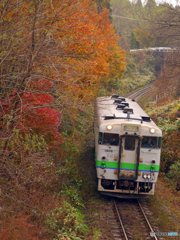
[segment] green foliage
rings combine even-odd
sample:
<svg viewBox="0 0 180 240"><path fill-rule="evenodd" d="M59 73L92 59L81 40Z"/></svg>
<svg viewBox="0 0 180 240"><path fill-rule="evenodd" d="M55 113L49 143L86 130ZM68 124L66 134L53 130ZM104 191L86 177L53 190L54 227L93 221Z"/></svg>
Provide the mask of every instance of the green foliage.
<svg viewBox="0 0 180 240"><path fill-rule="evenodd" d="M157 107L153 107L153 110L147 110L147 112L153 119L153 116L156 116L156 124L160 127L163 132L163 135L174 132L175 131L180 131L180 119L178 118L178 114L180 106L180 100L176 100L171 103L163 106ZM149 109L152 109L152 106L150 106Z"/></svg>
<svg viewBox="0 0 180 240"><path fill-rule="evenodd" d="M135 53L131 52L133 53L129 53L126 55L127 65L127 70L122 79L115 78L114 81L109 81L108 83L104 83L102 87L100 88L98 92L98 96L101 96L110 95L115 92L119 92L121 96L123 96L127 93L145 86L148 84L152 83L155 79L154 68L155 63L155 59L152 53L146 52L148 53L142 52Z"/></svg>
<svg viewBox="0 0 180 240"><path fill-rule="evenodd" d="M180 177L180 162L175 162L175 163L171 165L167 174L164 174L165 176L166 181L171 184L174 189L176 186L177 179Z"/></svg>
<svg viewBox="0 0 180 240"><path fill-rule="evenodd" d="M29 134L23 135L19 129L14 129L13 132L11 139L9 141L8 145L8 149L9 151L13 151L16 156L18 153L18 149L22 152L26 152L27 154L34 153L35 153L42 150L45 151L49 150L48 149L46 142L43 136L35 133L33 134ZM3 152L4 144L5 146L5 141L2 141L1 144L0 153Z"/></svg>
<svg viewBox="0 0 180 240"><path fill-rule="evenodd" d="M160 126L162 131L163 131L163 134L169 133L171 132L178 131L179 127L178 127L180 123L180 120L177 120L173 122L170 120L169 119L165 120L162 118L158 118L159 126Z"/></svg>
<svg viewBox="0 0 180 240"><path fill-rule="evenodd" d="M178 161L178 157L177 153L172 152L174 151L169 151L169 149L164 148L163 144L162 147L161 160L160 171L164 173L168 173L170 166L172 166L176 160L177 161Z"/></svg>
<svg viewBox="0 0 180 240"><path fill-rule="evenodd" d="M141 8L142 7L142 3L141 0L137 0L135 5Z"/></svg>
<svg viewBox="0 0 180 240"><path fill-rule="evenodd" d="M60 192L62 193L67 196L68 196L71 201L75 206L83 208L85 207L83 203L82 205L82 201L79 194L79 190L81 189L82 181L83 180L80 180L74 179L73 184L74 182L74 186L69 186L71 185L65 186L65 188Z"/></svg>
<svg viewBox="0 0 180 240"><path fill-rule="evenodd" d="M161 32L159 25L155 26L154 22L162 22L162 18L166 15L168 20L165 21L170 21L169 19L173 19L173 17L168 19L168 11L168 7L166 7L161 4L157 5L155 0L150 0L146 1L146 5L142 4L141 0L136 0L132 1L128 0L111 0L113 23L117 32L120 33L121 38L120 41L122 48L127 50L132 47L132 32L137 28L146 30L149 37L153 32L152 38L147 37L145 41L141 42L141 48L145 47L156 46L168 46L168 42L165 36L166 32L163 27ZM179 14L176 9L174 11L174 15ZM155 31L155 27L157 27L158 31ZM164 37L162 37L162 31L163 32ZM167 32L169 30L167 26ZM140 40L137 37L136 40ZM171 31L168 32L171 33ZM173 24L172 27L173 29Z"/></svg>
<svg viewBox="0 0 180 240"><path fill-rule="evenodd" d="M157 7L155 0L147 0L145 7L146 8L152 9L153 8Z"/></svg>
<svg viewBox="0 0 180 240"><path fill-rule="evenodd" d="M94 228L93 231L93 235L92 240L98 240L101 235L101 233L100 229Z"/></svg>
<svg viewBox="0 0 180 240"><path fill-rule="evenodd" d="M87 227L87 226L83 221L84 215L78 209L74 207L70 204L68 202L64 201L62 207L51 210L47 215L47 220L46 222L48 226L50 235L52 236L54 240L69 239L67 238L74 240L80 240L84 238L83 235L87 233L88 232Z"/></svg>
<svg viewBox="0 0 180 240"><path fill-rule="evenodd" d="M99 13L100 12L105 8L106 8L110 11L111 11L110 2L110 0L95 0L95 1L97 5Z"/></svg>
<svg viewBox="0 0 180 240"><path fill-rule="evenodd" d="M138 41L137 40L135 36L133 31L131 32L130 45L130 49L140 49L140 42Z"/></svg>
<svg viewBox="0 0 180 240"><path fill-rule="evenodd" d="M169 182L172 177L174 182L175 180L176 182L176 178L175 174L173 178L173 172L175 173L175 168L179 169L178 168L179 157L180 141L179 143L180 131L180 119L178 118L180 105L180 100L176 100L171 103L163 106L158 107L154 107L153 108L151 104L149 104L147 112L149 115L156 123L159 126L163 133L162 151L161 156L161 172L165 173L165 174L169 173L166 177Z"/></svg>

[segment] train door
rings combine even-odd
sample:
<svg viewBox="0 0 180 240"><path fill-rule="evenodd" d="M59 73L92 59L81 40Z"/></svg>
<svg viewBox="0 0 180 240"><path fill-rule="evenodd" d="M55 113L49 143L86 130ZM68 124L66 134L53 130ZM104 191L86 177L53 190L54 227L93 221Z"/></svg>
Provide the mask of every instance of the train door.
<svg viewBox="0 0 180 240"><path fill-rule="evenodd" d="M119 164L118 171L119 179L130 180L136 180L138 175L139 158L140 152L140 138L136 135L131 135L125 134L120 137L120 145L119 160Z"/></svg>

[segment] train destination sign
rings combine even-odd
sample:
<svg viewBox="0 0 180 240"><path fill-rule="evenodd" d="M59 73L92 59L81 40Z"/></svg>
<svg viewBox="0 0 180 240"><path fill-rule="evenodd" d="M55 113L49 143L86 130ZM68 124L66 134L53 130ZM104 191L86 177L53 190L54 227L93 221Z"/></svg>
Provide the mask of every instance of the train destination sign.
<svg viewBox="0 0 180 240"><path fill-rule="evenodd" d="M140 129L136 126L132 126L131 125L127 126L124 126L124 131L135 132L136 132Z"/></svg>

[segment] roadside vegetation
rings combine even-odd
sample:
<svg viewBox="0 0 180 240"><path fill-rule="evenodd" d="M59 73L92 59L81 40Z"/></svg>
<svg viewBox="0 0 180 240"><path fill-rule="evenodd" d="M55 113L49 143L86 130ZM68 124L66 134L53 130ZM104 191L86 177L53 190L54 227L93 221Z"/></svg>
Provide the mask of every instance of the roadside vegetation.
<svg viewBox="0 0 180 240"><path fill-rule="evenodd" d="M162 149L161 160L161 171L164 175L166 180L170 183L173 189L176 189L177 180L179 179L180 165L180 110L180 100L175 100L167 104L158 107L152 106L154 105L149 105L147 112L149 115L156 123L159 126L163 133Z"/></svg>

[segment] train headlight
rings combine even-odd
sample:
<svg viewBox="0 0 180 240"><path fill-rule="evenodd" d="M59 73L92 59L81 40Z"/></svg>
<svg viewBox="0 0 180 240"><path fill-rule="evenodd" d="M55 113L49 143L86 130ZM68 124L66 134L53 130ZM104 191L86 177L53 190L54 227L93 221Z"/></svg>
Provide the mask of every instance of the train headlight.
<svg viewBox="0 0 180 240"><path fill-rule="evenodd" d="M107 125L106 129L107 127L107 130L111 131L109 130L112 130L113 127L111 126L113 125Z"/></svg>
<svg viewBox="0 0 180 240"><path fill-rule="evenodd" d="M156 131L154 128L152 128L148 131L150 131L150 133L154 134Z"/></svg>

